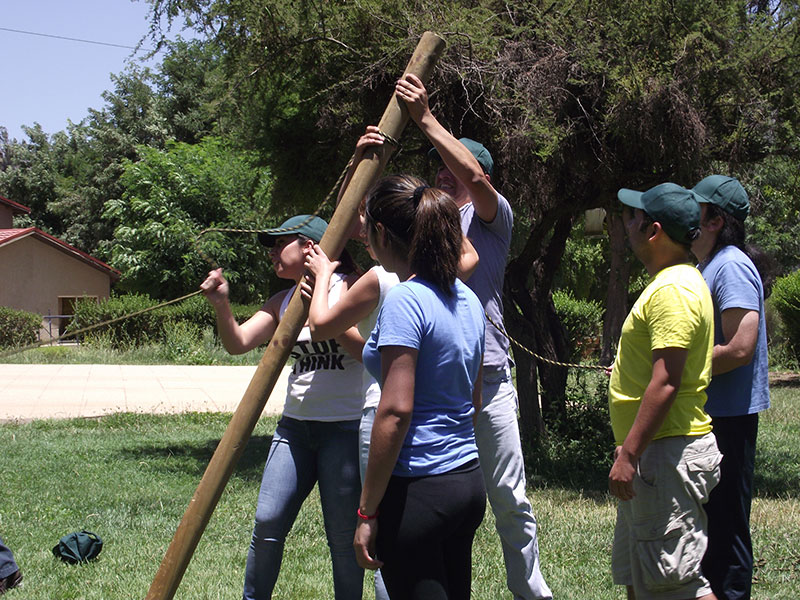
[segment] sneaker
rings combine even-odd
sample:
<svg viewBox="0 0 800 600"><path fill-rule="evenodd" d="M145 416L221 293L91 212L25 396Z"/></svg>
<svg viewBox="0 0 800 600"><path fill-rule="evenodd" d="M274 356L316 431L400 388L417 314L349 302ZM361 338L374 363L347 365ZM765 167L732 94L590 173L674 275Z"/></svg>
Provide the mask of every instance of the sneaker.
<svg viewBox="0 0 800 600"><path fill-rule="evenodd" d="M0 595L4 594L7 591L14 588L19 586L21 584L23 577L20 570L16 571L4 579L0 579Z"/></svg>

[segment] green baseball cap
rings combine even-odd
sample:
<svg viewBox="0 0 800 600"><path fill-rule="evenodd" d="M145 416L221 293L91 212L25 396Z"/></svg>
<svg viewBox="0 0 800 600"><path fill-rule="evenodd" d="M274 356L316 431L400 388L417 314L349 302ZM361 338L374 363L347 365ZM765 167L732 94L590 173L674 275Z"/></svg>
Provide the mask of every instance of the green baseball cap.
<svg viewBox="0 0 800 600"><path fill-rule="evenodd" d="M466 137L462 137L458 141L465 146L476 159L481 166L485 173L491 176L493 171L494 162L490 153L486 147L481 143ZM442 162L441 157L436 147L429 149L428 156L431 161Z"/></svg>
<svg viewBox="0 0 800 600"><path fill-rule="evenodd" d="M623 188L618 191L618 198L622 203L634 208L639 208L648 214L654 221L658 222L671 239L680 243L690 243L696 236L700 226L700 208L694 193L690 190L673 183L663 183L643 192Z"/></svg>
<svg viewBox="0 0 800 600"><path fill-rule="evenodd" d="M317 242L320 241L328 225L326 221L319 217L308 215L298 215L288 219L277 228L268 229L258 233L258 241L265 246L270 247L274 246L277 237L284 235L302 235Z"/></svg>
<svg viewBox="0 0 800 600"><path fill-rule="evenodd" d="M698 202L714 204L743 222L748 215L750 206L747 193L739 181L731 177L715 174L707 177L700 181L693 189L697 197Z"/></svg>

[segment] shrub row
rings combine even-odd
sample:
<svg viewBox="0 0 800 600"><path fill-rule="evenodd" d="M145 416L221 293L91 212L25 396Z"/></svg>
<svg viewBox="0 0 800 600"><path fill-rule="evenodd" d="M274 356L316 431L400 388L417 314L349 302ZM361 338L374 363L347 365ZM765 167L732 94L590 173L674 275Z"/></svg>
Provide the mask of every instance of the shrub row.
<svg viewBox="0 0 800 600"><path fill-rule="evenodd" d="M150 343L163 343L169 338L173 341L176 325L190 339L198 337L205 327L215 327L215 315L212 307L201 296L194 296L180 303L152 309L160 303L143 294L127 294L97 302L91 299L80 300L76 305L74 317L68 328L68 333L92 325L116 319L121 319L102 327L87 332L81 336L87 344L97 340L116 349L140 346ZM242 322L247 319L258 310L259 305L232 305L232 311L237 321Z"/></svg>
<svg viewBox="0 0 800 600"><path fill-rule="evenodd" d="M784 341L793 353L796 360L800 361L800 270L775 280L773 287L770 301L779 314L783 329Z"/></svg>
<svg viewBox="0 0 800 600"><path fill-rule="evenodd" d="M556 312L566 331L568 340L572 349L570 360L578 360L587 358L598 353L600 348L600 339L604 309L602 305L596 301L575 299L569 291L557 290L553 292L553 300Z"/></svg>
<svg viewBox="0 0 800 600"><path fill-rule="evenodd" d="M42 316L34 313L0 306L0 348L9 348L27 345L36 341L38 337L38 332L42 325Z"/></svg>

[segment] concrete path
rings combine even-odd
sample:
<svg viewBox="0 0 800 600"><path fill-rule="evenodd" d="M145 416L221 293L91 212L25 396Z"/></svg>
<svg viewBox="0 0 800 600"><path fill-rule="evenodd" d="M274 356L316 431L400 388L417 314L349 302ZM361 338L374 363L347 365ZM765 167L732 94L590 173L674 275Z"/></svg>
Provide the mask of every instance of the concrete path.
<svg viewBox="0 0 800 600"><path fill-rule="evenodd" d="M234 412L257 368L242 366L172 366L150 365L64 365L0 364L0 421L55 418L94 417L120 412L163 413L198 412ZM273 391L263 414L278 414L282 409L286 391L286 378L289 371L285 368Z"/></svg>

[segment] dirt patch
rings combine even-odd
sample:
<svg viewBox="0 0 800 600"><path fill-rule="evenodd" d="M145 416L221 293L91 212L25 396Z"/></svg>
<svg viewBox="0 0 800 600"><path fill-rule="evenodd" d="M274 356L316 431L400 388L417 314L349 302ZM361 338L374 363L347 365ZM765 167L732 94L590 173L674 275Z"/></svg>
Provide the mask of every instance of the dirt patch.
<svg viewBox="0 0 800 600"><path fill-rule="evenodd" d="M800 373L794 372L769 372L769 384L773 387L800 387Z"/></svg>

